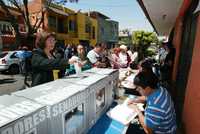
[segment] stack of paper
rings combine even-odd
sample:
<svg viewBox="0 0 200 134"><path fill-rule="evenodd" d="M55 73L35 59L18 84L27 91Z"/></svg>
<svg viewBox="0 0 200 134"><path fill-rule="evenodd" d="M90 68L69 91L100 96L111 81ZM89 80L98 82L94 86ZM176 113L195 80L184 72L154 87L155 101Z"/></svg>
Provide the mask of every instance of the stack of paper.
<svg viewBox="0 0 200 134"><path fill-rule="evenodd" d="M137 115L137 113L132 109L124 105L117 105L116 107L111 110L107 113L109 117L115 120L120 122L121 123L125 125L128 125Z"/></svg>
<svg viewBox="0 0 200 134"><path fill-rule="evenodd" d="M138 113L135 111L134 110L134 109L129 108L128 103L130 99L129 98L125 100L123 104L118 105L112 109L107 113L108 116L113 119L120 122L121 123L125 125L127 125L136 117ZM140 103L136 105L138 106L138 108L142 111L144 110L143 105L145 105Z"/></svg>

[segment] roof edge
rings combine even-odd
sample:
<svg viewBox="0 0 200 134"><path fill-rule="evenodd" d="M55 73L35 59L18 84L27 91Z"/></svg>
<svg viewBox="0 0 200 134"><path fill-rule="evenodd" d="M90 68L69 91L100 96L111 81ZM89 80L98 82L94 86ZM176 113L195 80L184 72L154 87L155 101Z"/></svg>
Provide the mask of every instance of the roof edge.
<svg viewBox="0 0 200 134"><path fill-rule="evenodd" d="M137 0L137 1L144 13L150 23L157 34L159 35L159 34L152 21L145 6L142 0Z"/></svg>

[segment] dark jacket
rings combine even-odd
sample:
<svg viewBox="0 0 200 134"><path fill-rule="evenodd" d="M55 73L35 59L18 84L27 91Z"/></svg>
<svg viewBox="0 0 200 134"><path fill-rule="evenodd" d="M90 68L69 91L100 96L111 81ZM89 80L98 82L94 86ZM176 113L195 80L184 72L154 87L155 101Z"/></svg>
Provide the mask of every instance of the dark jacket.
<svg viewBox="0 0 200 134"><path fill-rule="evenodd" d="M65 69L68 65L68 61L67 63L66 59L60 58L48 59L47 55L46 55L42 49L37 49L33 51L32 60L31 59L32 65L32 69L33 73L32 78L32 86L34 86L48 82L53 81L54 79L53 74L53 70L55 69L60 70Z"/></svg>

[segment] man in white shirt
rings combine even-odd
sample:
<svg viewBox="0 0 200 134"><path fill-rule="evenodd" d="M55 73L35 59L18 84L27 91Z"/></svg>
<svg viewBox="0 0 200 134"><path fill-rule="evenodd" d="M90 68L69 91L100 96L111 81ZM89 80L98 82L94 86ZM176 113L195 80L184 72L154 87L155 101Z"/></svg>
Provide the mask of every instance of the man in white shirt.
<svg viewBox="0 0 200 134"><path fill-rule="evenodd" d="M120 48L121 50L119 54L119 61L122 69L123 68L127 68L129 65L131 59L130 58L127 52L127 46L123 45L121 45Z"/></svg>
<svg viewBox="0 0 200 134"><path fill-rule="evenodd" d="M106 64L101 62L101 58L100 54L102 53L103 49L102 44L96 44L95 48L88 52L87 57L91 63L92 63L93 67L100 67L101 68L106 67Z"/></svg>

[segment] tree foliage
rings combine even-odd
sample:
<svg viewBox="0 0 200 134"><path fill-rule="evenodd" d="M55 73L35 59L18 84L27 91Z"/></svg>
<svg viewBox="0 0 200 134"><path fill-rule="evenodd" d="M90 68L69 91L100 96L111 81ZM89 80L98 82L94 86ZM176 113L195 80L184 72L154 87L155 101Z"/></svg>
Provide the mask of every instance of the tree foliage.
<svg viewBox="0 0 200 134"><path fill-rule="evenodd" d="M31 24L30 19L30 15L28 7L28 4L30 0L0 0L0 8L1 8L5 11L7 16L8 16L9 21L14 29L14 30L16 34L16 49L21 43L21 41L22 37L19 31L19 26L17 18L12 14L10 9L14 9L13 8L19 12L23 19L26 29L26 37L25 41L28 42L25 44L29 44L30 38L34 35L32 34L36 33L38 28L40 27L44 20L44 14L46 10L50 5L52 3L60 4L64 4L68 2L78 2L78 0L47 0L45 1L43 7L42 5L41 11L37 15L41 17L36 17L36 20L34 24Z"/></svg>
<svg viewBox="0 0 200 134"><path fill-rule="evenodd" d="M132 42L133 42L135 49L136 47L139 52L139 58L140 60L146 57L148 52L147 51L149 47L153 44L153 45L158 44L158 39L155 33L153 32L138 31L134 31L136 32L133 32L132 37Z"/></svg>

